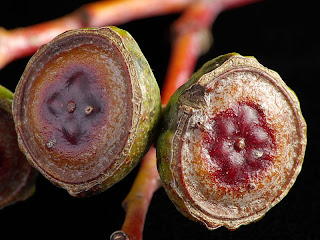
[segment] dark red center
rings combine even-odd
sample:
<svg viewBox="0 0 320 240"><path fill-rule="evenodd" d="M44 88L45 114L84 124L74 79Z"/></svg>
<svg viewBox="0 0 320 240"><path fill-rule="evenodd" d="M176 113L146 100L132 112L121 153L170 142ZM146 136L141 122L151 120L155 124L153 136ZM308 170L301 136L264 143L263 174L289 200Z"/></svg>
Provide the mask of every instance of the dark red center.
<svg viewBox="0 0 320 240"><path fill-rule="evenodd" d="M268 125L263 111L256 105L250 102L242 102L235 105L231 108L217 114L214 118L210 120L210 124L213 130L205 132L204 142L204 146L208 151L212 162L215 167L214 176L217 180L231 186L236 186L248 183L249 179L254 177L269 166L273 158L273 154L275 151L275 143L272 129Z"/></svg>

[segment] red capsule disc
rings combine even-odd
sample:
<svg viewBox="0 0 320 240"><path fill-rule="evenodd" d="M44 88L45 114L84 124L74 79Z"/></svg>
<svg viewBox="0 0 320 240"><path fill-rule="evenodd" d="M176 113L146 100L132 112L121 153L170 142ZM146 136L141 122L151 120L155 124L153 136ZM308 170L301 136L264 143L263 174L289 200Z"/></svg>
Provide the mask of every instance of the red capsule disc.
<svg viewBox="0 0 320 240"><path fill-rule="evenodd" d="M164 116L163 130L158 141L158 160L159 172L165 188L178 209L191 219L201 222L211 230L224 225L230 229L235 229L242 225L247 224L260 218L286 195L296 179L301 169L306 145L306 124L302 116L298 100L293 92L287 87L278 74L262 66L253 57L243 57L237 54L231 54L223 56L205 64L189 81L174 94L165 111Z"/></svg>

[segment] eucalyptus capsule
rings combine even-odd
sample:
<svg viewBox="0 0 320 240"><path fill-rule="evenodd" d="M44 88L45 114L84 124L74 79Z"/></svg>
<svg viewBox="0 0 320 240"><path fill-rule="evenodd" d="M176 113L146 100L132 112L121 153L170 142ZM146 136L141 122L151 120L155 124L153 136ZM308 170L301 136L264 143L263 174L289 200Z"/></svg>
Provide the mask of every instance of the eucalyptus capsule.
<svg viewBox="0 0 320 240"><path fill-rule="evenodd" d="M157 142L158 170L165 189L176 207L185 215L191 219L202 223L210 229L214 229L223 226L233 229L260 219L267 211L282 200L294 183L302 167L306 144L306 124L303 118L298 100L293 91L289 89L277 73L264 67L254 57L244 57L238 54L227 54L208 62L194 74L188 82L176 91L165 108L161 125L161 133Z"/></svg>
<svg viewBox="0 0 320 240"><path fill-rule="evenodd" d="M148 63L138 45L129 33L116 27L82 29L67 31L39 49L29 62L17 86L13 104L14 118L20 147L27 157L31 164L53 183L67 190L71 195L80 197L95 194L105 190L126 176L137 164L152 143L161 108L159 88Z"/></svg>
<svg viewBox="0 0 320 240"><path fill-rule="evenodd" d="M26 199L30 197L35 192L35 183L37 172L28 162L25 157L19 149L12 114L12 102L13 94L11 91L0 85L0 209L1 209L7 206Z"/></svg>

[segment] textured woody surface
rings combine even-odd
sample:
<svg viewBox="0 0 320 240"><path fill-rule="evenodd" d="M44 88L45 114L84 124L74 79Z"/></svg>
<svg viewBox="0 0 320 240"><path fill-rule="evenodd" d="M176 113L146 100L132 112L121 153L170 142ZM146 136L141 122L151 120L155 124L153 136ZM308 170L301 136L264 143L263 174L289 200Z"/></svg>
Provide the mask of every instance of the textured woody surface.
<svg viewBox="0 0 320 240"><path fill-rule="evenodd" d="M114 27L108 27L97 29L84 29L69 31L57 37L50 43L41 47L29 62L17 87L14 102L14 115L20 146L30 162L46 177L54 183L68 190L71 195L78 196L85 196L105 190L120 180L130 172L147 150L154 138L154 128L157 123L160 112L160 97L158 85L147 62L133 38L126 32Z"/></svg>
<svg viewBox="0 0 320 240"><path fill-rule="evenodd" d="M252 57L243 57L237 54L228 54L215 59L207 63L182 87L171 98L165 110L162 131L157 144L158 165L159 173L165 188L171 199L182 213L192 219L204 223L210 230L224 225L231 230L259 219L288 193L301 169L306 145L306 124L302 116L298 100L294 93L287 87L278 74L262 66Z"/></svg>
<svg viewBox="0 0 320 240"><path fill-rule="evenodd" d="M0 85L0 209L19 201L23 200L31 196L35 189L35 179L37 174L34 168L33 169L19 149L11 111L12 100L13 94L8 90Z"/></svg>

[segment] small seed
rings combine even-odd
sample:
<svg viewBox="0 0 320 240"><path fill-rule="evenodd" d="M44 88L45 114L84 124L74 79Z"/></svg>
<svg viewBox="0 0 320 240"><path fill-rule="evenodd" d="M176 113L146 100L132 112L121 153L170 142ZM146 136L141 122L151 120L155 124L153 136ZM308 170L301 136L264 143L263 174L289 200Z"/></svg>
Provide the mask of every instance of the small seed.
<svg viewBox="0 0 320 240"><path fill-rule="evenodd" d="M93 107L91 106L87 106L85 109L85 114L88 115L93 111Z"/></svg>
<svg viewBox="0 0 320 240"><path fill-rule="evenodd" d="M69 113L73 113L75 111L76 105L73 101L69 101L67 105L67 110Z"/></svg>
<svg viewBox="0 0 320 240"><path fill-rule="evenodd" d="M243 138L239 138L235 143L235 147L237 151L242 151L240 150L244 149L245 145L245 142Z"/></svg>

